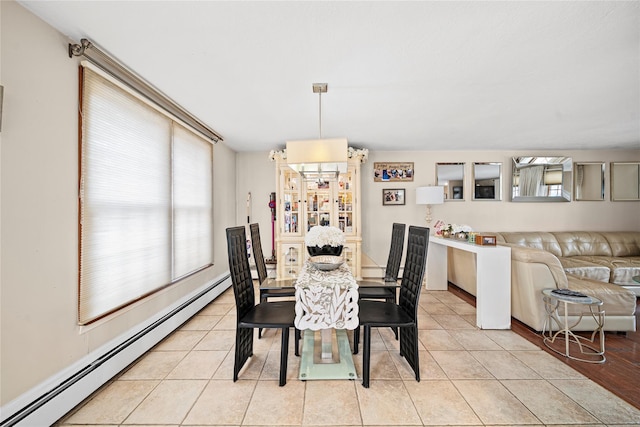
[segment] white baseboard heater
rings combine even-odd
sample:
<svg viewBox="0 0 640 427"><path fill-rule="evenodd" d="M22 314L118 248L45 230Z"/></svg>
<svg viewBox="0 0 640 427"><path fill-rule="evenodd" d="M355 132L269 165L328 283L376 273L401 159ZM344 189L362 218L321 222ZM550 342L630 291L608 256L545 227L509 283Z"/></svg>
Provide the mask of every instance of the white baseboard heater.
<svg viewBox="0 0 640 427"><path fill-rule="evenodd" d="M38 387L39 393L31 391L1 408L2 420L0 420L0 427L27 426L47 426L53 424L103 385L176 329L231 286L230 276L226 275L206 285L185 301L174 307L170 307L167 312L159 318L110 348L95 356L93 360L86 363L65 377L61 378L50 387Z"/></svg>

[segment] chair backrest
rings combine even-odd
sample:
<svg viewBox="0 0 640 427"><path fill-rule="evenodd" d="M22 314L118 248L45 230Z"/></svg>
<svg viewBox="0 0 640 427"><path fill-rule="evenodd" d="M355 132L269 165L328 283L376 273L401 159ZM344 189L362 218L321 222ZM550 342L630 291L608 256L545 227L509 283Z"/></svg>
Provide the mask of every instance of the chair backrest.
<svg viewBox="0 0 640 427"><path fill-rule="evenodd" d="M407 225L398 223L393 223L390 250L385 271L384 281L397 281L404 248L405 230Z"/></svg>
<svg viewBox="0 0 640 427"><path fill-rule="evenodd" d="M250 224L250 230L253 253L257 271L259 281L260 285L267 277L267 271L262 249L260 237L259 225L256 223L252 223L254 224Z"/></svg>
<svg viewBox="0 0 640 427"><path fill-rule="evenodd" d="M429 240L429 228L414 226L410 226L408 231L407 248L407 252L404 266L399 298L399 304L405 311L413 316L414 320L417 318L418 303L426 265L427 252Z"/></svg>
<svg viewBox="0 0 640 427"><path fill-rule="evenodd" d="M255 305L255 296L251 272L247 255L246 238L245 226L239 226L237 227L231 227L226 229L228 251L229 265L237 311L237 318L240 319Z"/></svg>

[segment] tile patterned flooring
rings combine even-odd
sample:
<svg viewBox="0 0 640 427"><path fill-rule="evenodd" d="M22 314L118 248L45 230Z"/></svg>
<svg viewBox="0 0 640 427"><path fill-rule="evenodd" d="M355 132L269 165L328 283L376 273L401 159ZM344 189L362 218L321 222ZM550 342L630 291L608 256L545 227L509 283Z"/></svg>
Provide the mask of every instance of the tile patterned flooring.
<svg viewBox="0 0 640 427"><path fill-rule="evenodd" d="M242 371L238 382L232 383L235 312L233 294L230 289L58 422L56 426L253 426L415 426L517 426L524 425L621 426L640 425L640 411L511 331L480 330L475 327L475 308L447 291L423 291L420 300L419 326L421 381L416 382L412 371L398 353L399 346L390 329L374 330L372 338L371 388L363 388L360 381L301 381L297 379L299 360L290 348L287 386L278 387L279 357L279 336L275 330L266 330L262 339L254 341L254 355ZM362 356L354 355L357 372L361 372Z"/></svg>

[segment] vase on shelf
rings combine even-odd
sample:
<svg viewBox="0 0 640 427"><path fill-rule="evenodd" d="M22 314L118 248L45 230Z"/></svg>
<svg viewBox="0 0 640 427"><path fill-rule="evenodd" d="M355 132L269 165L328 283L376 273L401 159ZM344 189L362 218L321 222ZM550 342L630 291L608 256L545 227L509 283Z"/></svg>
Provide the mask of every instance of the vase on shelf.
<svg viewBox="0 0 640 427"><path fill-rule="evenodd" d="M341 246L335 246L326 245L321 247L317 246L307 246L307 250L310 256L327 255L339 256L342 252L343 248L342 244Z"/></svg>
<svg viewBox="0 0 640 427"><path fill-rule="evenodd" d="M451 236L451 232L448 230L442 230L442 237L445 238L450 238Z"/></svg>

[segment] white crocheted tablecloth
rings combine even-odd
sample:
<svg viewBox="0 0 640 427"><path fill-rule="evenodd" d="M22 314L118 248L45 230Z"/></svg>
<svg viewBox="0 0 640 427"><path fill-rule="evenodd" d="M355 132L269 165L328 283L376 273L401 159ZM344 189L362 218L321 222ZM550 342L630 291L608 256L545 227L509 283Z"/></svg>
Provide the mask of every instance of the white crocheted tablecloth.
<svg viewBox="0 0 640 427"><path fill-rule="evenodd" d="M358 285L348 266L344 263L337 269L330 271L321 271L306 261L296 282L295 287L296 302L295 307L296 314L295 321L296 328L302 329L318 330L332 328L341 329L354 329L358 327Z"/></svg>

